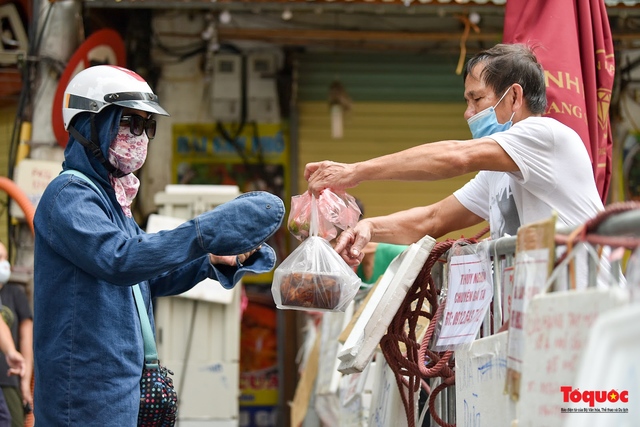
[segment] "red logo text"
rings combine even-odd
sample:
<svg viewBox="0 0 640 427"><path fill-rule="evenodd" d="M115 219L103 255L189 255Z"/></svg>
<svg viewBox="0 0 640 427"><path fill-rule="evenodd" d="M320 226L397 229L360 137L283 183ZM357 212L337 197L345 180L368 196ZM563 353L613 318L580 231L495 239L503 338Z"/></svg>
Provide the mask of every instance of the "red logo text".
<svg viewBox="0 0 640 427"><path fill-rule="evenodd" d="M590 407L593 407L595 402L602 403L608 402L613 403L621 402L624 403L628 403L628 391L626 390L619 392L615 390L605 391L601 391L587 390L581 391L578 389L573 389L569 386L561 386L560 390L563 394L563 401L566 402L580 403L581 402L588 403Z"/></svg>

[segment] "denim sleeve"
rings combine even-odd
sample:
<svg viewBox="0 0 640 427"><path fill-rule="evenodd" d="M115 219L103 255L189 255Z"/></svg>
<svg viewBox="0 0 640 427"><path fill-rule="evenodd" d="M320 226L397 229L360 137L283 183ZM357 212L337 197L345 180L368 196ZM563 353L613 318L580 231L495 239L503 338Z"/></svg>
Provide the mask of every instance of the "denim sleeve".
<svg viewBox="0 0 640 427"><path fill-rule="evenodd" d="M281 199L269 193L263 192L250 192L240 195L235 199L220 206L195 218L198 241L207 252L222 256L227 255L235 255L248 252L257 247L274 234L281 225L284 217L285 211L284 205Z"/></svg>
<svg viewBox="0 0 640 427"><path fill-rule="evenodd" d="M263 192L250 192L241 195L232 201L219 206L213 210L196 218L198 235L198 239L205 248L209 248L208 252L218 255L234 255L248 252L261 245L261 249L255 253L241 266L211 266L213 273L211 278L219 281L224 288L231 288L247 273L264 273L274 268L276 261L275 251L264 242L275 233L282 223L285 213L285 208L281 199L269 193Z"/></svg>
<svg viewBox="0 0 640 427"><path fill-rule="evenodd" d="M274 234L281 224L284 216L284 205L278 197L265 192L246 193L171 230L142 234L119 223L113 212L114 208L97 193L86 185L71 182L56 188L44 195L39 204L34 219L36 230L53 250L92 276L116 284L126 286L158 277L183 266L182 274L198 277L201 267L208 276L230 287L252 267L259 271L269 267L268 260L275 261L275 257L266 245L257 253L255 266L248 264L240 269L230 267L222 271L202 262L193 273L189 264L211 253L218 255L233 255L247 252L257 247ZM266 263L256 263L266 257Z"/></svg>
<svg viewBox="0 0 640 427"><path fill-rule="evenodd" d="M260 249L244 262L242 266L212 265L209 261L208 255L163 274L149 281L151 288L152 297L177 295L187 291L200 282L207 278L218 281L224 288L229 289L233 288L245 274L250 273L260 274L270 271L275 267L276 260L275 251L269 246L263 243Z"/></svg>

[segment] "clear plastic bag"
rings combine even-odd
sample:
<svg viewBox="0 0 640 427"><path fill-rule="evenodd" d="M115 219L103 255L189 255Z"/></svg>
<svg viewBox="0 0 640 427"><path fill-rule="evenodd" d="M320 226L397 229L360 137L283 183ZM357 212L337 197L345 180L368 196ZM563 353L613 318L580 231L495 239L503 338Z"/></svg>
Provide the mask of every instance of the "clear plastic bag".
<svg viewBox="0 0 640 427"><path fill-rule="evenodd" d="M361 212L354 197L346 193L337 193L329 189L325 189L320 195L316 202L318 215L317 222L317 235L329 241L337 237L338 229L344 230L350 227L354 227L360 218ZM291 209L287 224L291 234L301 241L305 240L310 234L312 195L308 192L291 197Z"/></svg>
<svg viewBox="0 0 640 427"><path fill-rule="evenodd" d="M352 301L361 285L361 281L350 266L343 260L326 239L317 235L318 209L315 205L316 201L312 198L311 205L310 236L303 241L275 270L272 285L272 294L277 307L281 309L291 309L313 311L345 311L348 305Z"/></svg>

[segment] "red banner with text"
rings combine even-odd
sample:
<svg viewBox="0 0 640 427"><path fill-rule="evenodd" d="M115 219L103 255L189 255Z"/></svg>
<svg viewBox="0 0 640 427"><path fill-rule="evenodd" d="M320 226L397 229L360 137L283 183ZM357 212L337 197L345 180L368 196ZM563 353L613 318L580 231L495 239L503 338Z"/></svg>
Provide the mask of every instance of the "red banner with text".
<svg viewBox="0 0 640 427"><path fill-rule="evenodd" d="M510 0L506 3L503 39L504 43L523 43L535 48L535 53L545 70L548 104L545 115L552 117L573 128L583 140L591 158L597 187L602 199L606 203L612 170L612 134L610 126L609 111L615 72L615 65L613 43L604 0Z"/></svg>

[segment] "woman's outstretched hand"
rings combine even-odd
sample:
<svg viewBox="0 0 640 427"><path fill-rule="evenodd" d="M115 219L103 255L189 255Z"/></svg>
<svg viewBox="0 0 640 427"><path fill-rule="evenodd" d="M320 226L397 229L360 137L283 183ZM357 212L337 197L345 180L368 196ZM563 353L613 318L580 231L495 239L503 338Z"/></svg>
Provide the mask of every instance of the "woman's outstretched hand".
<svg viewBox="0 0 640 427"><path fill-rule="evenodd" d="M240 266L250 257L262 247L255 248L251 251L238 255L220 256L212 254L209 254L209 259L212 265L216 265L216 264L220 265Z"/></svg>

